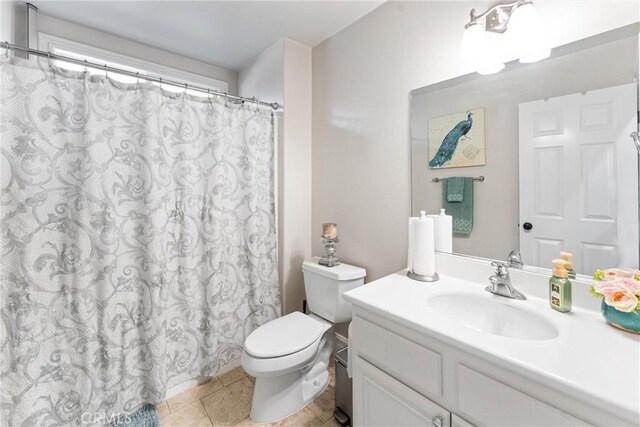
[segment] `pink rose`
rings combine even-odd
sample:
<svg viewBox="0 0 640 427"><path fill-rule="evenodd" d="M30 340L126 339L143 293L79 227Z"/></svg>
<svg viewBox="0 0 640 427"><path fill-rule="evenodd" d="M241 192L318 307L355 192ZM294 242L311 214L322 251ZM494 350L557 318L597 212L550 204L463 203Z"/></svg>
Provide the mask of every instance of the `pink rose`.
<svg viewBox="0 0 640 427"><path fill-rule="evenodd" d="M613 281L604 282L596 283L594 286L595 291L599 294L605 297L621 290L617 283Z"/></svg>
<svg viewBox="0 0 640 427"><path fill-rule="evenodd" d="M624 277L626 278L621 279L621 283L635 294L639 294L640 292L640 282L639 282L634 279L628 278Z"/></svg>
<svg viewBox="0 0 640 427"><path fill-rule="evenodd" d="M604 281L616 279L616 278L621 277L633 278L635 273L635 271L631 270L627 270L616 268L612 268L610 269L604 270L604 275L602 279Z"/></svg>
<svg viewBox="0 0 640 427"><path fill-rule="evenodd" d="M633 312L637 308L638 304L638 298L632 290L626 289L619 289L616 291L603 293L605 302L608 305L613 307L619 311L626 312Z"/></svg>
<svg viewBox="0 0 640 427"><path fill-rule="evenodd" d="M618 279L606 281L598 282L594 284L594 289L600 294L604 296L613 294L619 291L629 291L633 293L637 293L638 289L640 289L640 283L628 278L618 278Z"/></svg>

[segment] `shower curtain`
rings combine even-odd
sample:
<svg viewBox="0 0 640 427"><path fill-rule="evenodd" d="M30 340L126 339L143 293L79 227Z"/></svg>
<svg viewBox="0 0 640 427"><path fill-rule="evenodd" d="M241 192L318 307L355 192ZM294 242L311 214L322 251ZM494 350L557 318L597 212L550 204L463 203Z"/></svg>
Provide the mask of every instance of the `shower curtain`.
<svg viewBox="0 0 640 427"><path fill-rule="evenodd" d="M110 416L132 412L146 402L160 403L169 387L194 377L214 375L220 367L239 358L245 337L258 326L280 315L274 207L273 113L252 103L236 104L217 98L171 93L151 83L122 84L107 77L58 69L46 60L0 59L0 426L74 425L103 422Z"/></svg>

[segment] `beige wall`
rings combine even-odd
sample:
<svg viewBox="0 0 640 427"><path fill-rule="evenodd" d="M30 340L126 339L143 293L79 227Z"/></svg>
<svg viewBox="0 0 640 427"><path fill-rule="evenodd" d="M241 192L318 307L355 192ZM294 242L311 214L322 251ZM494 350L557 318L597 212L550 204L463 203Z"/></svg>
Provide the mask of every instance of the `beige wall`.
<svg viewBox="0 0 640 427"><path fill-rule="evenodd" d="M10 1L0 1L0 42L6 42L13 43L14 41L15 19L14 2Z"/></svg>
<svg viewBox="0 0 640 427"><path fill-rule="evenodd" d="M284 110L280 117L277 154L278 172L277 176L279 272L283 307L283 314L302 309L302 302L304 298L304 284L301 270L302 262L311 255L311 237L309 232L311 211L311 48L288 39L283 39L270 47L257 57L251 65L240 71L238 83L239 94L243 96L255 95L262 99L284 103Z"/></svg>
<svg viewBox="0 0 640 427"><path fill-rule="evenodd" d="M251 64L238 72L238 94L241 96L255 96L265 101L283 103L284 99L284 53L285 43L283 38L266 49L253 60Z"/></svg>
<svg viewBox="0 0 640 427"><path fill-rule="evenodd" d="M27 42L27 15L28 15L26 3L21 1L0 0L0 42L7 42L21 46L26 46ZM16 56L23 56L23 54L17 51Z"/></svg>
<svg viewBox="0 0 640 427"><path fill-rule="evenodd" d="M38 31L91 46L170 67L212 78L228 82L229 86L228 93L236 94L237 75L235 71L229 70L173 53L158 49L136 42L80 25L44 15L38 13L37 27Z"/></svg>
<svg viewBox="0 0 640 427"><path fill-rule="evenodd" d="M279 153L280 177L280 192L279 196L282 251L283 256L279 259L283 272L282 277L284 293L284 314L297 310L302 310L302 302L305 296L302 272L302 262L311 256L312 239L309 233L312 204L311 184L312 152L312 48L285 38L284 73L284 144Z"/></svg>
<svg viewBox="0 0 640 427"><path fill-rule="evenodd" d="M409 92L414 89L466 73L459 61L459 48L463 29L472 7L482 11L494 2L388 2L313 49L313 203L312 222L313 250L317 255L321 249L317 239L322 222L333 221L339 223L340 239L338 254L343 260L367 268L367 280L372 280L404 268L406 264L407 218L410 214ZM638 3L634 1L618 1L613 8L610 1L555 1L536 1L540 17L546 24L552 45L557 46L614 28L636 22L639 18Z"/></svg>

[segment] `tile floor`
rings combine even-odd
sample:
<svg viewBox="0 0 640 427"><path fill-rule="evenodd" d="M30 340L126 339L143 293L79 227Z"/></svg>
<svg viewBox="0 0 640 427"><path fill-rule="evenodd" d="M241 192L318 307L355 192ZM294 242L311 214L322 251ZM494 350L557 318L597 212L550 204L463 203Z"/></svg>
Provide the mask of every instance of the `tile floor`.
<svg viewBox="0 0 640 427"><path fill-rule="evenodd" d="M332 414L334 407L334 392L335 374L333 361L330 367L330 383L326 390L309 405L299 412L281 421L271 424L255 424L249 418L254 382L254 378L249 376L239 367L234 369L173 397L156 407L162 427L204 427L237 426L247 427L255 426L292 427L312 426L317 427L339 427Z"/></svg>

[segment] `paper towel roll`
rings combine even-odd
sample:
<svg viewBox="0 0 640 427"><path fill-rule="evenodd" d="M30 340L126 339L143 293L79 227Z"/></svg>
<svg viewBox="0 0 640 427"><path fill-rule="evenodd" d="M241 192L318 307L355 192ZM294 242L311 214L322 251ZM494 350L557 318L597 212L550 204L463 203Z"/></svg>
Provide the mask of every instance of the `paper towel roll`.
<svg viewBox="0 0 640 427"><path fill-rule="evenodd" d="M441 209L440 215L428 215L428 217L433 218L435 230L435 250L441 252L452 253L452 216L445 214L445 209Z"/></svg>
<svg viewBox="0 0 640 427"><path fill-rule="evenodd" d="M430 276L434 275L436 271L435 264L435 227L433 219L423 215L418 218L410 218L409 223L409 270L414 273L420 275Z"/></svg>

